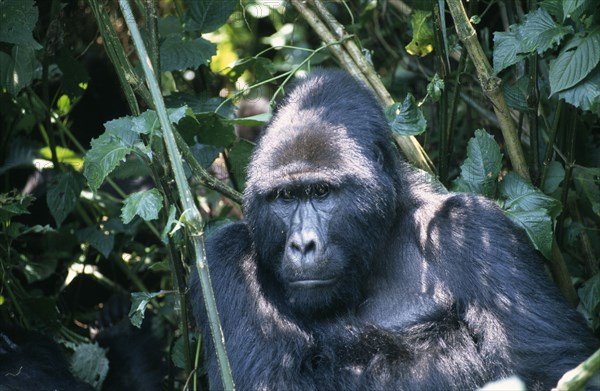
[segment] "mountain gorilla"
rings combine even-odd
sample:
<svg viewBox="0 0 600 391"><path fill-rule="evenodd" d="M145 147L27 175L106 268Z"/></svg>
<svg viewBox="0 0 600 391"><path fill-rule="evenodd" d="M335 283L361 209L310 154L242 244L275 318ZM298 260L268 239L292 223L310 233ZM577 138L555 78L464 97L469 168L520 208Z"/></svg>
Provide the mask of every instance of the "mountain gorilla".
<svg viewBox="0 0 600 391"><path fill-rule="evenodd" d="M588 358L599 345L578 314L565 303L544 272L540 256L496 205L476 195L448 193L405 163L391 140L390 128L377 101L366 88L341 71L317 71L297 83L279 105L258 144L249 167L244 207L246 220L222 228L207 241L207 252L212 280L235 383L240 390L471 390L497 379L518 375L531 390L549 390L566 371ZM191 282L195 313L206 344L209 381L214 390L222 387L197 277Z"/></svg>

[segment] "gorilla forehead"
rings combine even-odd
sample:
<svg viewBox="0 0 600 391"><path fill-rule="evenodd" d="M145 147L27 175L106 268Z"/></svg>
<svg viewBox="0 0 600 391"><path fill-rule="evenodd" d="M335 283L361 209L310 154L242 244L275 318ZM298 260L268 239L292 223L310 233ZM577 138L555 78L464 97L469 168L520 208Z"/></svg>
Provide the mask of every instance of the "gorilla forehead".
<svg viewBox="0 0 600 391"><path fill-rule="evenodd" d="M249 169L249 184L257 185L263 188L270 188L280 186L285 183L309 181L313 182L324 181L334 185L347 181L351 178L362 182L373 180L375 168L362 149L353 139L349 137L347 129L343 126L331 124L319 120L317 110L302 110L295 113L294 118L288 118L284 121L276 121L270 125L260 142Z"/></svg>

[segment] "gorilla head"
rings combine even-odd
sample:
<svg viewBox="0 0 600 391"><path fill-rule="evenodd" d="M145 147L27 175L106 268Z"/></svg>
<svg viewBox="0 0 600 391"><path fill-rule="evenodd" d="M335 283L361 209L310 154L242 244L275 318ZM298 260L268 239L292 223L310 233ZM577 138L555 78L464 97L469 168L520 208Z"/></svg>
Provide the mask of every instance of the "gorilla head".
<svg viewBox="0 0 600 391"><path fill-rule="evenodd" d="M331 71L327 73L314 72L294 87L280 104L256 149L248 173L245 210L258 253L258 266L271 272L293 309L312 316L327 314L332 309L343 310L359 301L365 274L380 255L381 244L385 243L398 208L397 177L399 159L393 148L386 120L375 99L366 88L357 85L351 97L347 95L348 74ZM339 83L331 83L331 78L338 79Z"/></svg>

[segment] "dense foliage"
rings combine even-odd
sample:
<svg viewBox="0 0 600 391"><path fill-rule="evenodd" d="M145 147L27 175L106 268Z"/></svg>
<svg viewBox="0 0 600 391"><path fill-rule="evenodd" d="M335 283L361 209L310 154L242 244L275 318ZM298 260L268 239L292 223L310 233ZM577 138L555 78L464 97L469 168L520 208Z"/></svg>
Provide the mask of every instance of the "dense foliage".
<svg viewBox="0 0 600 391"><path fill-rule="evenodd" d="M170 366L167 388L181 389L196 365L197 337L188 331L186 277L202 248L195 231L202 220L206 236L218 225L241 217L240 201L245 179L245 167L254 145L245 130L262 125L270 116L260 113L279 96L293 76L317 66L343 68L369 82L386 108L386 113L404 154L421 168L430 170L448 189L480 193L497 201L512 220L525 230L534 246L548 259L548 269L568 300L585 315L596 334L600 330L600 13L595 0L471 1L464 3L476 36L462 35L471 28L456 13L457 0L356 0L341 2L263 0L131 1L148 56L159 81L178 151L175 156L164 141L166 129L160 122L161 108L146 81L138 51L141 43L133 42L117 0L60 1L0 0L0 281L0 321L40 331L66 343L77 356L75 371L81 378L91 378L89 362L103 362L105 352L94 348L93 336L102 309L114 294L132 294L131 321L139 326L147 313ZM186 207L176 166L181 164L202 218Z"/></svg>

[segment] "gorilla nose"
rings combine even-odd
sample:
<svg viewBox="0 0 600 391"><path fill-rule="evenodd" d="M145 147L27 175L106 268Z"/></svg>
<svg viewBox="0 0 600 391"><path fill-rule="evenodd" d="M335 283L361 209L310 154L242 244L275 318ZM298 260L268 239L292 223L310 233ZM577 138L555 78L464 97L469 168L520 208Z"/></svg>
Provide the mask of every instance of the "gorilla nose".
<svg viewBox="0 0 600 391"><path fill-rule="evenodd" d="M317 234L313 231L302 231L292 234L288 242L288 246L287 250L289 259L298 267L304 267L315 262L317 250Z"/></svg>

